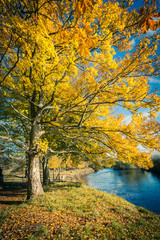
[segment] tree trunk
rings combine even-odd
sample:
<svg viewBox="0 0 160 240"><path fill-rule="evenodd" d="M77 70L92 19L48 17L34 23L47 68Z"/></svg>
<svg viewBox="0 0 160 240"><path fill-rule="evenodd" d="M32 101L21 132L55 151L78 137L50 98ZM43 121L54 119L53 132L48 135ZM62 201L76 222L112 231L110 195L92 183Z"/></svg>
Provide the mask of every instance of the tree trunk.
<svg viewBox="0 0 160 240"><path fill-rule="evenodd" d="M34 104L31 103L31 116L33 120L32 119L31 125L30 138L30 142L28 156L29 161L28 168L28 182L27 199L29 199L34 196L37 196L45 194L44 193L41 182L40 175L40 169L39 152L40 154L39 143L40 137L41 137L43 133L41 130L41 122L40 124L41 117L41 113L39 109L37 110L34 105ZM34 102L36 94L36 92L35 91L35 96L33 95L32 101Z"/></svg>
<svg viewBox="0 0 160 240"><path fill-rule="evenodd" d="M50 182L49 169L49 163L48 158L46 155L43 159L42 166L43 164L43 184L46 185Z"/></svg>
<svg viewBox="0 0 160 240"><path fill-rule="evenodd" d="M29 160L28 175L28 186L27 195L27 199L29 199L35 196L39 196L44 194L44 193L41 182L40 175L40 167L39 158L38 154L34 155L29 156Z"/></svg>

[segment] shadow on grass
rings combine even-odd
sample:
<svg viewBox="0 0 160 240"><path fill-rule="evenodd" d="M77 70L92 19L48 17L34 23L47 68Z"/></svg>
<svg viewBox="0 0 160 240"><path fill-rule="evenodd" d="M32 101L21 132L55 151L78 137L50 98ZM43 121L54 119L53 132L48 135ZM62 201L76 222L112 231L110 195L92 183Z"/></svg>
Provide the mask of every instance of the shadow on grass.
<svg viewBox="0 0 160 240"><path fill-rule="evenodd" d="M0 190L0 208L1 206L3 207L11 205L19 205L23 203L24 203L27 190L25 186L21 184L19 185L20 184L6 183L8 184L3 184L3 186Z"/></svg>
<svg viewBox="0 0 160 240"><path fill-rule="evenodd" d="M8 189L15 188L26 188L27 186L27 182L4 182L2 186L0 186L4 189L10 188Z"/></svg>
<svg viewBox="0 0 160 240"><path fill-rule="evenodd" d="M62 181L64 182L59 182L49 183L48 185L44 186L44 191L46 192L50 190L66 189L69 188L77 188L81 187L82 183L78 182L68 182Z"/></svg>
<svg viewBox="0 0 160 240"><path fill-rule="evenodd" d="M13 201L9 201L3 200L5 201L0 201L0 204L5 205L19 205L25 202L26 201L18 201L14 200L16 201L11 200Z"/></svg>
<svg viewBox="0 0 160 240"><path fill-rule="evenodd" d="M19 197L18 196L26 195L26 191L25 189L23 193L22 190L19 194L19 192L14 192L14 189L10 189L6 190L2 190L4 191L0 190L0 196L4 196L9 197L7 196L13 197L17 197L15 196Z"/></svg>

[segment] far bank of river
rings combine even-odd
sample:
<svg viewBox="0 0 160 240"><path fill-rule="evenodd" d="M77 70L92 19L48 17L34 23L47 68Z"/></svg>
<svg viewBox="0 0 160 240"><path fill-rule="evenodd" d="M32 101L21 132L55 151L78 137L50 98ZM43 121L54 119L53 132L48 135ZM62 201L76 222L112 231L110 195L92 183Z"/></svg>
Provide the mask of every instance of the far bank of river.
<svg viewBox="0 0 160 240"><path fill-rule="evenodd" d="M65 181L69 181L76 182L81 180L81 177L82 179L84 175L85 176L89 174L91 174L95 172L93 169L94 168L87 167L86 168L78 169L74 169L65 171L61 171L60 174L60 179ZM58 173L58 171L55 175L55 179L56 177L56 176Z"/></svg>
<svg viewBox="0 0 160 240"><path fill-rule="evenodd" d="M160 214L160 176L150 172L142 171L138 169L126 170L115 170L108 168L109 169L104 169L94 173L86 176L85 180L88 186L99 190L117 195L138 206L143 207L155 213Z"/></svg>

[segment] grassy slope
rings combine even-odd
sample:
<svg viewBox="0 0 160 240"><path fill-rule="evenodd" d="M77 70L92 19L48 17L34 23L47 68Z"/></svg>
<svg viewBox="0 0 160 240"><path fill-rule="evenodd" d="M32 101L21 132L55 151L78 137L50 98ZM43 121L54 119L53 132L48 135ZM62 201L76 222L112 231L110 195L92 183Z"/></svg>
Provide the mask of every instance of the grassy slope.
<svg viewBox="0 0 160 240"><path fill-rule="evenodd" d="M3 209L3 221L1 233L2 235L2 239L54 239L96 239L94 240L101 239L138 239L147 240L160 239L160 216L152 213L142 208L139 208L119 197L92 189L79 183L66 183L62 182L60 183L56 183L48 188L46 193L44 196L35 198L28 203L24 203L18 207L13 207L10 209Z"/></svg>

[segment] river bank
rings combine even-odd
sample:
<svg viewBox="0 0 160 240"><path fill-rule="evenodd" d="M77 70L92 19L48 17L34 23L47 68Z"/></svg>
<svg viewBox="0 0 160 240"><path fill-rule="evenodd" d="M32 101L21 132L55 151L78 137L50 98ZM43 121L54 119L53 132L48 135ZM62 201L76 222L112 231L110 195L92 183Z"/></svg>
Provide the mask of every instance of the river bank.
<svg viewBox="0 0 160 240"><path fill-rule="evenodd" d="M58 173L54 173L54 177L55 179L58 178L58 174L60 174L59 179L63 181L65 181L78 182L82 180L82 176L83 177L87 175L95 172L93 168L88 167L86 168L76 169L61 171L60 173L56 172Z"/></svg>
<svg viewBox="0 0 160 240"><path fill-rule="evenodd" d="M115 170L111 168L104 169L93 174L91 174L85 177L88 186L105 192L115 194L138 206L141 206L145 208L158 214L160 214L160 177L156 174L143 170L139 169L125 170Z"/></svg>
<svg viewBox="0 0 160 240"><path fill-rule="evenodd" d="M160 216L152 213L140 207L138 207L113 194L109 194L90 188L83 184L76 182L56 182L51 184L44 196L34 198L29 201L25 201L20 205L18 201L16 205L10 205L10 208L2 208L0 213L1 217L0 222L1 228L0 233L3 239L12 239L16 240L31 239L37 240L46 239L69 239L82 240L86 239L90 240L103 239L108 239L113 240L122 239L126 240L131 239L138 239L149 240L160 239Z"/></svg>

